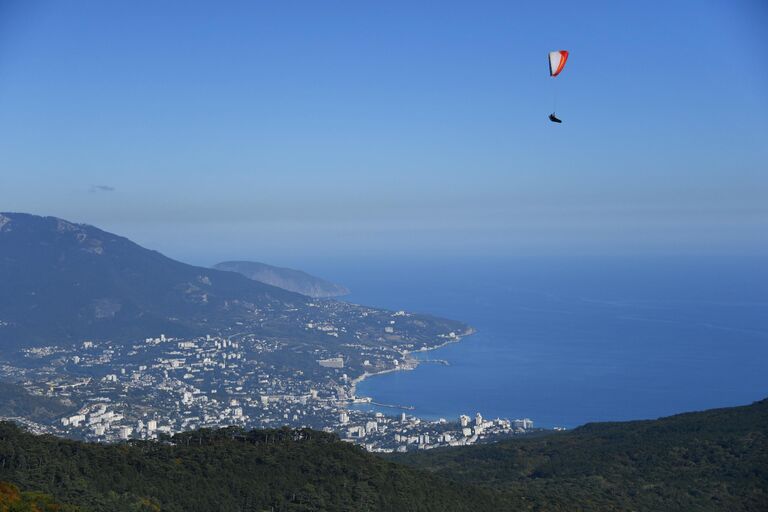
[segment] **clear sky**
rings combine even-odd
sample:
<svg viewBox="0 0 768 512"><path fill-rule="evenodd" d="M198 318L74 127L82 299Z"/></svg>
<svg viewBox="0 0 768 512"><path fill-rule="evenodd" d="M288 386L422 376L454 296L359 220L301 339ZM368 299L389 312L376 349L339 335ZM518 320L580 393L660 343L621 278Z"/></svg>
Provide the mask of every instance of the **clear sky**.
<svg viewBox="0 0 768 512"><path fill-rule="evenodd" d="M58 216L110 229L172 256L200 264L235 257L290 264L313 257L393 255L711 252L765 251L768 243L768 4L764 0L476 2L319 2L66 1L0 0L0 209ZM547 51L569 49L569 64L556 82L548 77ZM555 91L562 125L548 123Z"/></svg>

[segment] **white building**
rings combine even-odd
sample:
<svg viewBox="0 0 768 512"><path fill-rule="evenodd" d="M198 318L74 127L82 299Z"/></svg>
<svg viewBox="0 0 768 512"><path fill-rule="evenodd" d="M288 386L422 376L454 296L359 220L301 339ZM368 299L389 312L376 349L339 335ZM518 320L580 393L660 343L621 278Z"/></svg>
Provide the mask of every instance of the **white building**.
<svg viewBox="0 0 768 512"><path fill-rule="evenodd" d="M533 428L533 421L528 418L524 418L526 419L517 419L512 421L512 426L517 429L524 429L524 430Z"/></svg>
<svg viewBox="0 0 768 512"><path fill-rule="evenodd" d="M77 414L79 415L74 415L68 418L68 422L69 426L77 427L81 423L85 421L86 417L84 414Z"/></svg>
<svg viewBox="0 0 768 512"><path fill-rule="evenodd" d="M323 367L332 368L344 368L344 361L342 357L333 357L335 358L330 358L318 360L318 364Z"/></svg>

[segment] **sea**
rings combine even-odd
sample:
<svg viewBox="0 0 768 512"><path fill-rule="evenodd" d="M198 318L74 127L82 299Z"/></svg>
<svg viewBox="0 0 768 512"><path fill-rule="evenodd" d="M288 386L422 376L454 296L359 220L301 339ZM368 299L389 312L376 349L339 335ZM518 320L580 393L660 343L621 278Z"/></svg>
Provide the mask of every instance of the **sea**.
<svg viewBox="0 0 768 512"><path fill-rule="evenodd" d="M570 428L589 422L655 418L688 411L745 404L768 397L768 261L764 258L740 256L613 257L540 257L457 259L438 258L365 260L327 265L313 270L352 289L345 301L440 316L463 321L478 331L457 343L420 355L422 359L447 361L448 365L425 362L414 370L369 377L358 386L358 395L373 397L376 402L411 406L407 413L430 419L449 418L480 412L486 418L531 418L536 426ZM389 414L401 414L399 409L387 407L377 409Z"/></svg>

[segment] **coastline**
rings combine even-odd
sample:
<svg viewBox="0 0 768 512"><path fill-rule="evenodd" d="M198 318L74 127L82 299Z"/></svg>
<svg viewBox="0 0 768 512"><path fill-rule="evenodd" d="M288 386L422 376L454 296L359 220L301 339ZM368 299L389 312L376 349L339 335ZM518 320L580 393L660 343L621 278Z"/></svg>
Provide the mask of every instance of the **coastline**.
<svg viewBox="0 0 768 512"><path fill-rule="evenodd" d="M384 370L373 372L365 372L351 381L350 392L350 396L354 397L353 401L363 400L369 403L373 402L373 397L358 397L356 393L358 384L369 378L399 371L411 371L417 369L420 364L419 359L411 355L417 353L424 353L433 351L449 345L461 342L464 338L474 334L478 331L473 327L469 326L465 331L455 337L435 346L414 351L403 350L398 353L406 360L406 364ZM392 406L398 408L403 408L400 406Z"/></svg>

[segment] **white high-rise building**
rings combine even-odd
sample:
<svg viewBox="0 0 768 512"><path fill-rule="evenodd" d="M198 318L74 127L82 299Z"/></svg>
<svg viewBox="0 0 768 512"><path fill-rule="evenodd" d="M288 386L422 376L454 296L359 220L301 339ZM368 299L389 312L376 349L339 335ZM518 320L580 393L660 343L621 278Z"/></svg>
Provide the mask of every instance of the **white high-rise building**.
<svg viewBox="0 0 768 512"><path fill-rule="evenodd" d="M533 421L528 418L524 418L526 419L517 419L512 422L512 425L516 428L525 429L529 429L533 428Z"/></svg>
<svg viewBox="0 0 768 512"><path fill-rule="evenodd" d="M132 428L127 426L124 426L119 429L119 435L120 439L127 440L130 436L133 430Z"/></svg>
<svg viewBox="0 0 768 512"><path fill-rule="evenodd" d="M482 415L478 412L475 417L475 424L476 426L480 426L483 424L483 420Z"/></svg>
<svg viewBox="0 0 768 512"><path fill-rule="evenodd" d="M459 418L459 422L461 427L464 428L464 427L468 427L470 422L470 418L466 415L461 415Z"/></svg>

